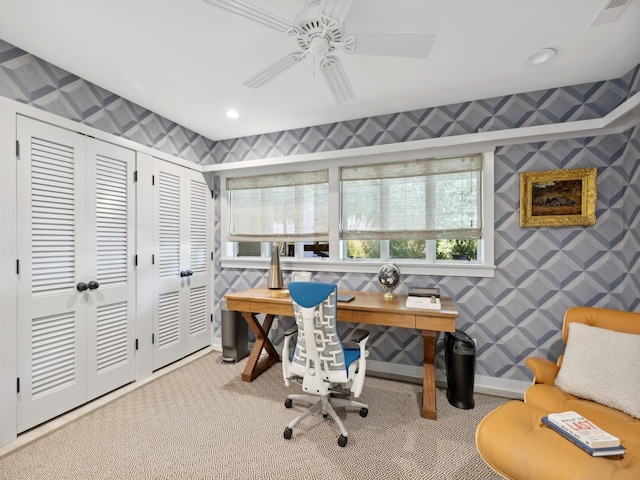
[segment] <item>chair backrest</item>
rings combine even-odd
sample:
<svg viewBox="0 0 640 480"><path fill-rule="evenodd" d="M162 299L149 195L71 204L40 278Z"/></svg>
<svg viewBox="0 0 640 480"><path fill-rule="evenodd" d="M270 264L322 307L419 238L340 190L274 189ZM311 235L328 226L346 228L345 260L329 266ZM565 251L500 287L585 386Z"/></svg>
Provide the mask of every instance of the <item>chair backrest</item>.
<svg viewBox="0 0 640 480"><path fill-rule="evenodd" d="M288 286L292 301L295 319L298 329L298 337L291 364L291 372L303 376L314 375L321 379L333 382L346 382L348 375L343 346L337 328L337 285L317 282L290 282Z"/></svg>
<svg viewBox="0 0 640 480"><path fill-rule="evenodd" d="M640 313L592 307L578 306L569 308L565 314L563 325L562 334L563 342L567 342L570 323L577 322L597 327L625 333L640 334Z"/></svg>

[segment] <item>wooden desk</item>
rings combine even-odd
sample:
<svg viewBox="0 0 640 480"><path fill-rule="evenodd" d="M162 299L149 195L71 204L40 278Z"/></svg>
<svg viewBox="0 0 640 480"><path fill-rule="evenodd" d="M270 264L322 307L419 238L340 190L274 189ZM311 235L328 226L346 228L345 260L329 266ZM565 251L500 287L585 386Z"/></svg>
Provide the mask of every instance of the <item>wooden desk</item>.
<svg viewBox="0 0 640 480"><path fill-rule="evenodd" d="M366 292L354 292L339 290L339 294L352 294L356 298L351 302L338 302L338 321L393 327L409 328L420 330L423 338L424 359L423 374L423 394L421 412L422 417L436 420L437 416L435 389L435 344L438 331L454 331L458 313L452 298L441 298L442 310L412 309L405 307L406 295L396 295L392 300L386 300L382 293ZM267 336L275 316L286 316L293 317L291 298L278 295L279 290L270 290L265 287L225 295L227 310L240 311L257 338L249 357L247 365L241 376L243 381L251 382L272 365L281 359ZM256 314L267 314L264 321L261 325ZM262 350L266 350L267 356L262 356Z"/></svg>

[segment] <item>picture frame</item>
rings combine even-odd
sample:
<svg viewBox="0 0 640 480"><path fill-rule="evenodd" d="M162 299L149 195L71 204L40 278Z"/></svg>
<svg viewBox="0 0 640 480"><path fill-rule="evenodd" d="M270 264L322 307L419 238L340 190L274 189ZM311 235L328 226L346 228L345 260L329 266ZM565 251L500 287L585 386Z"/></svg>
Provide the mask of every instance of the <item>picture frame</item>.
<svg viewBox="0 0 640 480"><path fill-rule="evenodd" d="M520 174L520 227L550 227L583 226L595 225L596 220L597 189L596 185L597 167L578 169L563 169L534 172L525 172Z"/></svg>

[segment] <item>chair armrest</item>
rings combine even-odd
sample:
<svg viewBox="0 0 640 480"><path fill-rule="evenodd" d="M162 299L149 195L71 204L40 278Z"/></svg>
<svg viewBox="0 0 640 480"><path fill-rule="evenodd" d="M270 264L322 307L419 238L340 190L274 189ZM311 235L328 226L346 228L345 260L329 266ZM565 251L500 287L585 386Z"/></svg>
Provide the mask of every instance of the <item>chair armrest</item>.
<svg viewBox="0 0 640 480"><path fill-rule="evenodd" d="M298 330L297 326L295 323L293 326L287 329L284 333L284 338L281 358L282 362L283 372L283 377L285 386L289 386L291 378L290 370L291 364L291 359L289 347L289 344L293 334L295 334Z"/></svg>
<svg viewBox="0 0 640 480"><path fill-rule="evenodd" d="M351 336L351 340L359 344L361 341L366 339L369 335L369 331L368 330L357 328L359 329L354 330L354 331Z"/></svg>
<svg viewBox="0 0 640 480"><path fill-rule="evenodd" d="M540 357L528 357L525 361L526 366L532 370L534 374L534 384L554 385L554 381L559 370L559 366L555 363L548 359Z"/></svg>

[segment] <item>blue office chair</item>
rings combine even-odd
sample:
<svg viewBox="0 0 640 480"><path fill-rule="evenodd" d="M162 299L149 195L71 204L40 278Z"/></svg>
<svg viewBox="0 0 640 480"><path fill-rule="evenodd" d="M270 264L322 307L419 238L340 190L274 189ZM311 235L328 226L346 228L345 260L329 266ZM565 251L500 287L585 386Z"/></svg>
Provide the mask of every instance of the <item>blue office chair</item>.
<svg viewBox="0 0 640 480"><path fill-rule="evenodd" d="M361 395L366 369L366 343L370 333L362 329L355 330L351 339L358 344L359 348L344 348L337 329L337 290L335 285L315 282L290 282L288 286L292 301L296 325L285 333L282 357L284 383L289 387L291 380L301 383L304 394L290 394L285 402L285 407L291 408L294 400L302 400L313 404L285 428L284 435L285 439L291 439L293 427L305 418L319 411L326 417L330 415L339 427L341 433L337 444L343 447L347 445L348 433L343 423L335 411L333 407L359 407L361 417L367 417L369 405L348 399L352 392L356 398ZM298 334L293 356L289 353L289 342L296 330Z"/></svg>

